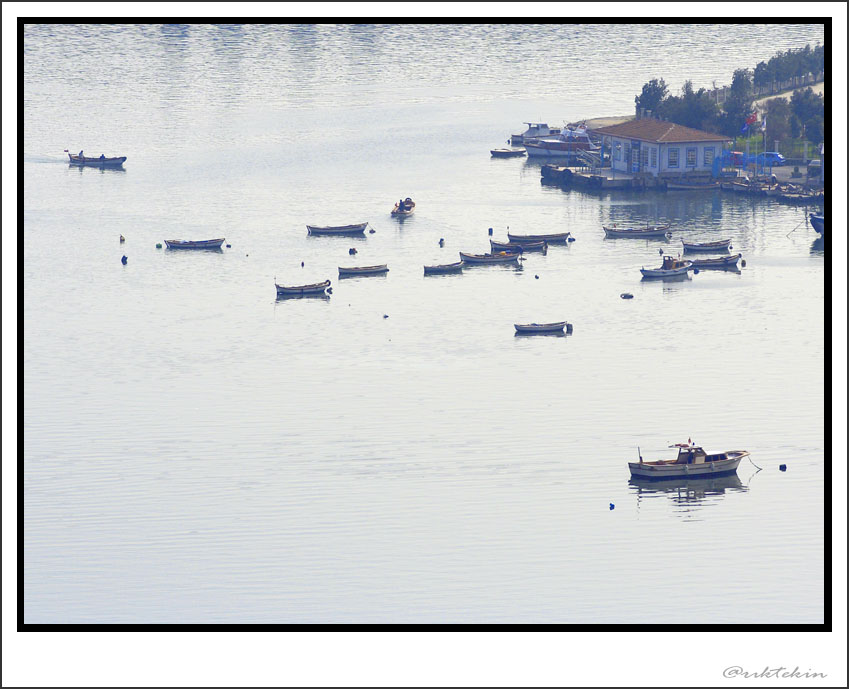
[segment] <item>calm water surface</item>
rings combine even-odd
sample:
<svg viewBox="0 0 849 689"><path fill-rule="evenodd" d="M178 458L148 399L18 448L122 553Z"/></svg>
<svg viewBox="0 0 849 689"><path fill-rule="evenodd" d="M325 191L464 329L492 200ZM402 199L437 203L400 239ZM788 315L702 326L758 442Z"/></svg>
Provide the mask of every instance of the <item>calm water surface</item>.
<svg viewBox="0 0 849 689"><path fill-rule="evenodd" d="M675 89L691 78L696 88L729 83L733 70L824 38L822 25L720 27L702 26L177 26L28 26L25 31L24 134L24 607L26 622L823 622L824 372L824 249L799 208L712 192L588 194L541 185L538 163L491 159L489 153L530 118L552 123L633 112L633 99L647 79L662 77ZM629 484L627 460L672 456L666 446L690 438L712 451L749 449L735 478L657 486ZM683 282L641 282L639 267L659 264L658 248L675 252L681 239L729 237L748 263L739 273L704 271ZM425 279L422 264L456 262L459 251L482 252L508 228L517 233L573 232L576 242L528 256L521 269L496 266ZM604 240L602 223L671 222L673 241ZM69 168L64 150L129 156L123 172ZM284 285L333 280L330 299L275 300L274 279ZM307 237L305 225L366 222L376 231L363 239ZM231 247L219 252L174 252L156 248L164 239L225 237ZM570 337L516 337L513 322L573 322ZM337 280L337 266L388 263L386 277ZM409 194L418 202L416 214L402 223L388 216L394 201ZM761 40L717 42L719 31Z"/></svg>

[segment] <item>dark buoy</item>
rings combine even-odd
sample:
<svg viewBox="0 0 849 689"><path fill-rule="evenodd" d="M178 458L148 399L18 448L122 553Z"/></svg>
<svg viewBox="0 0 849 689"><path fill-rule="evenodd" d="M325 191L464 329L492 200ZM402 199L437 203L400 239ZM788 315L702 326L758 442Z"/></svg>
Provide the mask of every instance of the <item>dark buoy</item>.
<svg viewBox="0 0 849 689"><path fill-rule="evenodd" d="M733 245L732 247L729 243L729 250L733 250Z"/></svg>
<svg viewBox="0 0 849 689"><path fill-rule="evenodd" d="M120 235L119 238L120 243L126 242L125 241L125 239L123 235Z"/></svg>
<svg viewBox="0 0 849 689"><path fill-rule="evenodd" d="M568 243L569 242L574 242L575 240L575 238L570 236L570 237L567 238Z"/></svg>
<svg viewBox="0 0 849 689"><path fill-rule="evenodd" d="M659 254L661 255L663 254L663 250L661 247L659 250Z"/></svg>
<svg viewBox="0 0 849 689"><path fill-rule="evenodd" d="M226 248L231 248L231 244L227 243L229 244L226 244Z"/></svg>
<svg viewBox="0 0 849 689"><path fill-rule="evenodd" d="M302 260L301 265L302 269L304 267L304 263Z"/></svg>
<svg viewBox="0 0 849 689"><path fill-rule="evenodd" d="M744 259L742 260L741 261L741 266L744 267L746 266L746 260Z"/></svg>
<svg viewBox="0 0 849 689"><path fill-rule="evenodd" d="M785 472L786 470L786 464L781 464L779 467L780 471Z"/></svg>
<svg viewBox="0 0 849 689"><path fill-rule="evenodd" d="M386 314L384 314L383 317L384 319L388 319L390 317Z"/></svg>
<svg viewBox="0 0 849 689"><path fill-rule="evenodd" d="M355 255L357 252L358 251L354 248L350 248L349 251L349 255Z"/></svg>
<svg viewBox="0 0 849 689"><path fill-rule="evenodd" d="M328 287L326 291L327 291L328 294L332 294L332 287Z"/></svg>
<svg viewBox="0 0 849 689"><path fill-rule="evenodd" d="M694 268L693 271L694 274L698 274L699 273L699 269L698 268Z"/></svg>
<svg viewBox="0 0 849 689"><path fill-rule="evenodd" d="M488 228L488 232L489 236L492 236L493 234L493 228L489 227L491 228Z"/></svg>
<svg viewBox="0 0 849 689"><path fill-rule="evenodd" d="M444 238L440 238L439 242L439 246L441 247L444 246Z"/></svg>
<svg viewBox="0 0 849 689"><path fill-rule="evenodd" d="M614 503L610 503L609 506L609 508L611 511L614 510L615 506Z"/></svg>
<svg viewBox="0 0 849 689"><path fill-rule="evenodd" d="M127 257L125 254L121 259L122 264L125 265L127 264Z"/></svg>
<svg viewBox="0 0 849 689"><path fill-rule="evenodd" d="M162 244L161 243L157 243L156 246L157 249L161 249L162 248Z"/></svg>
<svg viewBox="0 0 849 689"><path fill-rule="evenodd" d="M625 292L627 293L621 293L620 296L623 299L631 299L633 298L633 294L629 293Z"/></svg>
<svg viewBox="0 0 849 689"><path fill-rule="evenodd" d="M370 234L374 234L375 232L375 230L374 229L370 229L369 232Z"/></svg>
<svg viewBox="0 0 849 689"><path fill-rule="evenodd" d="M536 278L534 279L539 279L539 276L537 275L533 276Z"/></svg>
<svg viewBox="0 0 849 689"><path fill-rule="evenodd" d="M566 332L567 334L571 334L573 331L573 326L571 323L567 323L566 326Z"/></svg>

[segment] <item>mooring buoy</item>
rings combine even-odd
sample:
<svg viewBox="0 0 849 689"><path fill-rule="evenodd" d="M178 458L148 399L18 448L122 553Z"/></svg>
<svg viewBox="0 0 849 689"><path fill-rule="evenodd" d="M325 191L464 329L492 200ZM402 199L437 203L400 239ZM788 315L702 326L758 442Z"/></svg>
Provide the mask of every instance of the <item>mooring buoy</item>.
<svg viewBox="0 0 849 689"><path fill-rule="evenodd" d="M119 238L120 243L126 242L125 241L125 239L123 235L120 235Z"/></svg>
<svg viewBox="0 0 849 689"><path fill-rule="evenodd" d="M625 292L627 293L621 293L620 296L623 299L631 299L633 298L633 294L629 293Z"/></svg>
<svg viewBox="0 0 849 689"><path fill-rule="evenodd" d="M126 265L127 263L127 257L125 254L121 259L122 264Z"/></svg>
<svg viewBox="0 0 849 689"><path fill-rule="evenodd" d="M609 503L609 510L613 511L615 507L614 503Z"/></svg>
<svg viewBox="0 0 849 689"><path fill-rule="evenodd" d="M741 261L741 265L742 267L746 267L746 260L744 259L742 260Z"/></svg>
<svg viewBox="0 0 849 689"><path fill-rule="evenodd" d="M779 466L779 470L783 472L785 472L787 467L786 468L786 464L782 464Z"/></svg>
<svg viewBox="0 0 849 689"><path fill-rule="evenodd" d="M161 243L157 243L156 246L157 249L161 249L162 248L162 244Z"/></svg>

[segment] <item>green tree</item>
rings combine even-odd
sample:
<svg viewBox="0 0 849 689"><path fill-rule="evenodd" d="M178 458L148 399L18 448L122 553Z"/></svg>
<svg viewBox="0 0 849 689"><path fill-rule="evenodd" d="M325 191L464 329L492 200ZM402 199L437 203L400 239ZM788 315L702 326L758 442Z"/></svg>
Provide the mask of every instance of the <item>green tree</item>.
<svg viewBox="0 0 849 689"><path fill-rule="evenodd" d="M656 112L661 101L666 97L667 91L667 86L664 80L662 79L653 79L643 85L641 94L635 97L635 101L637 109L644 109Z"/></svg>
<svg viewBox="0 0 849 689"><path fill-rule="evenodd" d="M790 102L790 106L794 117L798 123L798 129L802 130L804 136L809 140L817 143L822 140L823 133L824 107L824 100L822 95L814 93L812 88L808 87L794 91Z"/></svg>
<svg viewBox="0 0 849 689"><path fill-rule="evenodd" d="M727 136L734 137L739 135L746 118L752 111L752 77L749 69L739 69L734 72L732 82L724 106L724 113L719 122L721 132Z"/></svg>
<svg viewBox="0 0 849 689"><path fill-rule="evenodd" d="M775 98L765 102L765 115L767 123L767 130L766 134L767 140L771 143L775 141L783 141L791 136L791 127L790 122L792 113L790 105L786 98Z"/></svg>
<svg viewBox="0 0 849 689"><path fill-rule="evenodd" d="M672 122L697 129L717 132L718 124L718 107L704 87L697 92L693 89L692 81L688 80L683 84L681 97L669 96L660 103L657 109L659 116Z"/></svg>

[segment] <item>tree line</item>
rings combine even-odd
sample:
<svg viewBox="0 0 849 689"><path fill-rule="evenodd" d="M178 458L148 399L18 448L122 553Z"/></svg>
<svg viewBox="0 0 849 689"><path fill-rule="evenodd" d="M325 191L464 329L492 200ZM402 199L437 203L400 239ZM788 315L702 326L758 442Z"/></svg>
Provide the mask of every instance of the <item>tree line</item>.
<svg viewBox="0 0 849 689"><path fill-rule="evenodd" d="M825 71L825 55L824 46L818 44L812 49L809 44L803 48L795 50L791 49L785 52L779 52L767 61L758 63L753 72L753 82L756 87L768 86L774 82L783 81L810 73L815 75Z"/></svg>
<svg viewBox="0 0 849 689"><path fill-rule="evenodd" d="M760 125L743 126L753 111L754 72L749 69L739 69L735 71L722 108L715 101L706 89L695 90L690 79L684 83L680 96L670 95L665 80L655 78L643 85L641 93L635 97L636 108L650 110L655 117L696 129L717 133L730 137L752 134ZM782 141L788 138L804 138L816 144L822 142L824 135L824 97L808 88L795 90L789 102L783 98L776 98L765 102L766 136L769 141ZM788 64L810 64L804 61L816 55L822 56L822 47L818 45L813 51L808 45L802 50L778 54L767 63L759 63L758 67L765 65L760 74L766 74L765 69L785 69ZM821 66L815 71L823 71Z"/></svg>

